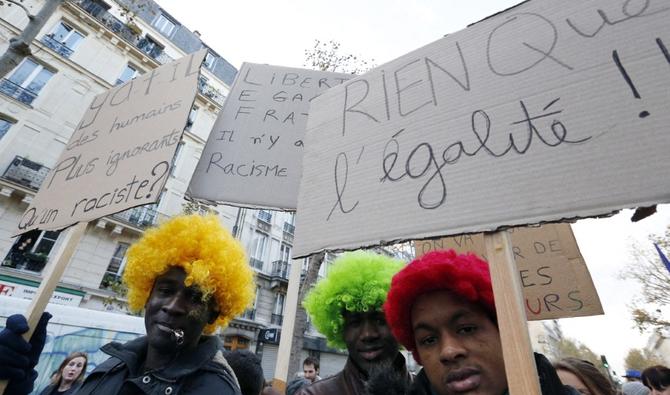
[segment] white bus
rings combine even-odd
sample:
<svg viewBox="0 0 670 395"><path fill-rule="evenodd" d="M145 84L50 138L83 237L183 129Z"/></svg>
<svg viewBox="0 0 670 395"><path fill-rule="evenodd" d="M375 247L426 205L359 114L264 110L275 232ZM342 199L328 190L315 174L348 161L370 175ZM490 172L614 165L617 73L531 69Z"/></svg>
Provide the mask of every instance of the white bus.
<svg viewBox="0 0 670 395"><path fill-rule="evenodd" d="M87 373L109 357L98 349L103 345L113 341L124 342L145 334L144 321L142 317L86 309L50 303L46 310L53 315L47 328L47 340L36 369L39 374L33 394L37 394L48 385L50 376L58 367L64 358L71 352L79 351L88 353L88 362ZM0 327L4 328L7 316L19 313L25 316L30 300L4 296L0 296Z"/></svg>

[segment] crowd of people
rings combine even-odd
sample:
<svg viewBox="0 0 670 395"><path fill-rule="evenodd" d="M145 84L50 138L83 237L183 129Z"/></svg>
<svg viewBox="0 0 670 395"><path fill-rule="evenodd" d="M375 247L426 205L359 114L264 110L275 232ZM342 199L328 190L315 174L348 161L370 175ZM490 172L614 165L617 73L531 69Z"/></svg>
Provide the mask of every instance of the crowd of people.
<svg viewBox="0 0 670 395"><path fill-rule="evenodd" d="M508 394L508 385L488 264L473 254L459 254L451 250L431 252L407 264L390 257L360 251L342 254L333 265L327 276L316 284L303 303L315 328L325 336L330 346L348 351L348 357L343 369L333 376L320 378L320 360L311 357L304 360L301 374L287 382L285 395L325 395L394 394L435 395L469 394L496 395ZM86 376L87 355L74 352L66 357L41 395L64 394L209 394L276 395L284 393L266 383L259 357L248 351L224 351L219 338L212 334L246 309L254 296L254 281L241 244L212 216L189 215L174 218L147 232L128 252L124 281L128 288L128 305L134 311L143 311L147 334L123 344L111 343L100 348L110 357ZM543 395L646 395L670 395L670 369L662 366L650 367L641 372L627 372L627 381L620 389L592 363L569 357L552 364L545 356L535 353L534 358ZM29 342L21 337L29 329L24 316L10 316L0 336L0 379L10 380L5 394L24 395L32 393L37 374L35 369L45 342L50 314L44 313ZM410 352L422 368L417 374L409 372L401 347Z"/></svg>

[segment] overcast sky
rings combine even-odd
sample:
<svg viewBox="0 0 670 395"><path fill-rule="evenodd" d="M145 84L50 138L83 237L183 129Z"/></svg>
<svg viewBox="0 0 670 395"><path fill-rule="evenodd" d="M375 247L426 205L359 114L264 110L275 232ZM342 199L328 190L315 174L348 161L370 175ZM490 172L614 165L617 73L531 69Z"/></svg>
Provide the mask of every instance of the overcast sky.
<svg viewBox="0 0 670 395"><path fill-rule="evenodd" d="M311 48L315 38L323 41L334 40L340 42L344 53L349 53L372 59L379 65L436 40L517 3L509 0L478 0L474 1L436 0L401 1L397 0L343 1L299 0L288 2L251 0L230 2L195 0L158 0L159 4L191 30L198 30L207 44L238 68L243 61L294 67L303 67L305 49ZM573 228L606 312L606 316L565 319L560 321L566 335L582 341L599 354L605 354L619 374L623 369L623 358L630 347L644 347L649 334L641 334L633 328L628 305L632 299L639 296L639 286L619 279L619 275L630 259L630 245L634 240L645 241L649 233L661 233L670 223L670 208L662 207L657 215L636 224L629 223L631 212L627 211L612 218L581 221Z"/></svg>

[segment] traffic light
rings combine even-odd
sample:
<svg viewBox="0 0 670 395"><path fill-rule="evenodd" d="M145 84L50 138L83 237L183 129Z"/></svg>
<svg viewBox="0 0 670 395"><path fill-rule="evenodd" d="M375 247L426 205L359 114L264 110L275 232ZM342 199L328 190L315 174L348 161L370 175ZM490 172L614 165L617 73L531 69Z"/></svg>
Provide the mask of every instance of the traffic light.
<svg viewBox="0 0 670 395"><path fill-rule="evenodd" d="M603 355L600 356L603 367L607 370L609 370L609 364L605 356Z"/></svg>

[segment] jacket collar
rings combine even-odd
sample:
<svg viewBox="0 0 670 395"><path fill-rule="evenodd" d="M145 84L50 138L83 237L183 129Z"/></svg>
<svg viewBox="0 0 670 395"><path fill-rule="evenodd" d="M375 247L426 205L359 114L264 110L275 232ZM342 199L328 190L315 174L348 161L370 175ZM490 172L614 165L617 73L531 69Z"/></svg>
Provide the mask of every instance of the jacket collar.
<svg viewBox="0 0 670 395"><path fill-rule="evenodd" d="M179 355L174 361L167 366L153 371L154 375L169 381L175 380L182 376L204 368L214 357L217 351L220 347L220 340L215 336L202 336L200 341L196 349L183 355ZM127 366L132 376L144 373L139 371L145 359L148 343L146 335L123 344L113 342L102 347L101 350L111 356L119 359Z"/></svg>

